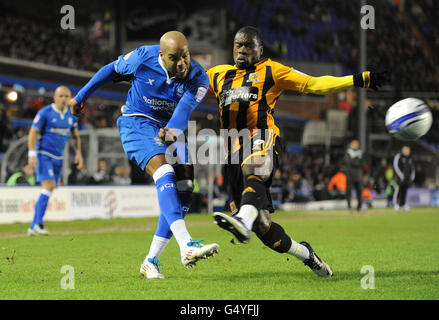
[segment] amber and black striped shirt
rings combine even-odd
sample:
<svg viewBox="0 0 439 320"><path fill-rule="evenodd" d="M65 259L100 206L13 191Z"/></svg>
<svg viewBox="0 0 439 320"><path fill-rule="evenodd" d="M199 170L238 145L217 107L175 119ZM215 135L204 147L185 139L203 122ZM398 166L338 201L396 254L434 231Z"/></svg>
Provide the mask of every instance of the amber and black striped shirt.
<svg viewBox="0 0 439 320"><path fill-rule="evenodd" d="M220 121L222 129L235 129L239 130L247 128L251 130L256 129L272 129L275 135L279 137L279 128L275 125L273 116L275 103L284 90L292 90L300 92L304 92L306 85L311 77L279 63L266 58L254 65L253 68L246 70L239 70L236 66L228 65L221 65L213 67L207 71L210 81L210 86L208 95L214 95L217 99L220 112Z"/></svg>

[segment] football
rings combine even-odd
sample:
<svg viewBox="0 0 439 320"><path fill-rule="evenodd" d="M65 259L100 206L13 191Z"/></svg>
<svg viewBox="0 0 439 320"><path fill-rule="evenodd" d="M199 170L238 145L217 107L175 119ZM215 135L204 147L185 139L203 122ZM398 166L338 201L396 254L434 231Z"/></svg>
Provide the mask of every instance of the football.
<svg viewBox="0 0 439 320"><path fill-rule="evenodd" d="M396 103L389 108L386 114L385 122L388 132L394 137L403 141L413 141L425 135L430 129L432 125L432 114L428 105L424 101L414 98L407 98Z"/></svg>

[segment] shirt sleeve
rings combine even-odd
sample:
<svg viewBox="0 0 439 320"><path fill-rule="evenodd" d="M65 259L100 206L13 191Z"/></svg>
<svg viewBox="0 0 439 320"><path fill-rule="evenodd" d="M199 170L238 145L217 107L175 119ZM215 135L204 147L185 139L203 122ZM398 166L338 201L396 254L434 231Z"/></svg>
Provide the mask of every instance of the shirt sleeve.
<svg viewBox="0 0 439 320"><path fill-rule="evenodd" d="M311 76L305 74L292 68L293 67L288 67L277 62L273 62L272 66L273 78L277 86L282 90L291 90L301 92L303 93L309 80L310 80Z"/></svg>
<svg viewBox="0 0 439 320"><path fill-rule="evenodd" d="M186 91L181 99L177 105L172 116L167 125L168 128L172 128L177 129L183 131L186 129L192 112L205 97L209 87L209 79L205 71L202 70L195 80L190 82L186 87Z"/></svg>
<svg viewBox="0 0 439 320"><path fill-rule="evenodd" d="M46 110L44 109L42 110L40 110L35 117L32 123L32 127L36 129L41 132L43 129L46 123L46 118L44 110Z"/></svg>
<svg viewBox="0 0 439 320"><path fill-rule="evenodd" d="M142 46L126 54L120 56L115 62L114 68L117 73L121 75L127 75L134 74L138 68L144 61L148 53L148 46Z"/></svg>
<svg viewBox="0 0 439 320"><path fill-rule="evenodd" d="M215 90L214 89L216 84L213 82L215 81L214 77L215 71L214 73L213 68L210 69L206 71L209 81L208 90L206 96L215 96L216 94Z"/></svg>

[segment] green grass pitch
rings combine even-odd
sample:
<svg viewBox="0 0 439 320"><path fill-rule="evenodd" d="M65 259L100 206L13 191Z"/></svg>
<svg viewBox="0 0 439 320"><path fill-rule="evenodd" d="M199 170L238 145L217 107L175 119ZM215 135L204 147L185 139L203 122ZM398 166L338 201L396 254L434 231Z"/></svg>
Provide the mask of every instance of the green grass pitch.
<svg viewBox="0 0 439 320"><path fill-rule="evenodd" d="M285 254L281 255L267 248L254 236L248 245L239 245L231 243L232 235L214 225L212 216L204 214L192 214L185 219L192 236L206 239L206 243L215 242L220 245L220 253L214 257L199 262L196 267L187 269L181 265L177 243L172 240L160 259L166 279L142 280L139 274L140 265L147 251L158 219L130 219L88 220L69 222L48 222L47 227L53 234L47 237L26 237L27 224L0 225L0 299L96 299L199 300L232 300L359 299L439 299L439 208L420 208L407 212L394 213L391 209L373 209L362 215L339 211L325 212L279 212L273 215L273 220L280 223L291 237L298 241L306 240L311 243L318 255L330 264L335 274L331 279L320 279L294 257ZM61 273L61 268L66 265L72 266L74 271L74 289L62 289L61 282L65 274ZM364 289L361 285L363 276L371 276L370 270L366 273L361 272L363 266L373 266L375 289ZM369 280L363 280L367 285L373 283Z"/></svg>

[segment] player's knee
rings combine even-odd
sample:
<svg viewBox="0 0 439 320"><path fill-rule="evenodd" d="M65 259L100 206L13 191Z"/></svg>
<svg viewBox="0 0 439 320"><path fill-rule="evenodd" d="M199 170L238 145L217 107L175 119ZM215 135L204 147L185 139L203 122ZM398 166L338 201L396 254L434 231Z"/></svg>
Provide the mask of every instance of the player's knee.
<svg viewBox="0 0 439 320"><path fill-rule="evenodd" d="M269 211L265 209L261 209L257 218L254 222L252 231L258 236L262 236L267 233L270 228L271 223L271 219Z"/></svg>
<svg viewBox="0 0 439 320"><path fill-rule="evenodd" d="M180 180L189 180L193 181L194 179L194 169L193 165L174 165L173 167L175 171L177 181Z"/></svg>
<svg viewBox="0 0 439 320"><path fill-rule="evenodd" d="M246 176L254 175L260 177L263 181L267 181L270 177L272 172L273 167L271 158L268 156L264 156L262 157L256 157L259 158L254 160L256 161L251 161L252 159L244 163L243 162L242 169L243 175Z"/></svg>
<svg viewBox="0 0 439 320"><path fill-rule="evenodd" d="M55 181L49 180L44 180L46 181L42 181L42 188L51 192L55 189L56 183Z"/></svg>

